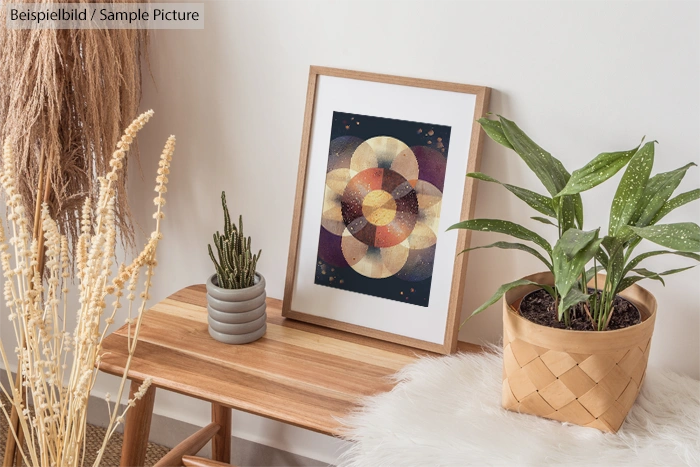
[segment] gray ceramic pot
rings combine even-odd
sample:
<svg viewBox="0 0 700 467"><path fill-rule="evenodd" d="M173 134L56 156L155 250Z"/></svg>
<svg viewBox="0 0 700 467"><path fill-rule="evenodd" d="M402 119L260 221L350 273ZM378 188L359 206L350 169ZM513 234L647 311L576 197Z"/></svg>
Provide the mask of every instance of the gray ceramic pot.
<svg viewBox="0 0 700 467"><path fill-rule="evenodd" d="M265 279L261 274L256 273L254 285L244 289L225 289L218 286L216 274L209 277L206 284L207 294L209 330L210 335L218 341L230 344L243 344L255 341L264 335L266 328Z"/></svg>
<svg viewBox="0 0 700 467"><path fill-rule="evenodd" d="M264 325L258 330L254 332L247 334L230 335L218 332L209 327L209 334L215 339L220 342L228 344L246 344L255 341L259 339L265 334L266 330L266 324L262 324Z"/></svg>

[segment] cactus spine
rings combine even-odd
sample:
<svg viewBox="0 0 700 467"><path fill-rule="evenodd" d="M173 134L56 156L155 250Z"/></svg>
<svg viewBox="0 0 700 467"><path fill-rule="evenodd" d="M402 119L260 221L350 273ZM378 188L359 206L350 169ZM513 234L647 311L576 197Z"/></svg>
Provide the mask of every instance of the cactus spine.
<svg viewBox="0 0 700 467"><path fill-rule="evenodd" d="M225 192L222 192L221 198L224 215L224 234L222 235L217 231L213 236L214 244L217 248L219 260L215 258L211 245L208 245L209 254L216 268L218 286L227 289L239 289L253 286L256 269L256 266L261 254L261 249L256 256L251 253L251 238L243 236L242 216L239 216L239 227L231 223L229 211L226 202Z"/></svg>

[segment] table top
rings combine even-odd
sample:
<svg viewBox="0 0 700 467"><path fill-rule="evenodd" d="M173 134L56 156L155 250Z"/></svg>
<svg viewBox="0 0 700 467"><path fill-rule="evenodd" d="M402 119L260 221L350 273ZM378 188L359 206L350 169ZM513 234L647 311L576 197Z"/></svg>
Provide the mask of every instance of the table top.
<svg viewBox="0 0 700 467"><path fill-rule="evenodd" d="M195 285L181 290L153 306L144 316L137 347L129 373L130 379L142 380L151 376L154 386L329 435L339 436L340 424L338 420L358 406L361 398L390 390L395 383L388 377L420 356L436 354L281 317L281 300L267 298L267 332L259 341L244 345L229 345L217 342L209 336L207 328L206 290L204 285ZM127 357L125 325L104 339L100 371L122 376ZM479 346L460 342L459 351L479 351Z"/></svg>

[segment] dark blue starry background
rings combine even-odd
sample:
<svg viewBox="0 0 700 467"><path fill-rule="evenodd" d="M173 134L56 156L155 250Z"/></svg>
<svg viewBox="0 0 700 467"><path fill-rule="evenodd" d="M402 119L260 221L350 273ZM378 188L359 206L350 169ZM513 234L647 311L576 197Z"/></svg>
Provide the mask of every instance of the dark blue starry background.
<svg viewBox="0 0 700 467"><path fill-rule="evenodd" d="M364 140L378 136L389 136L400 140L410 147L419 146L427 146L439 151L447 158L450 138L451 128L446 126L338 112L334 112L330 141L342 136L354 136ZM315 275L315 284L351 291L425 307L429 304L432 276L420 281L407 281L394 276L379 279L366 277L358 273L350 267L339 267L328 264L318 256ZM325 235L331 235L321 226L321 243Z"/></svg>

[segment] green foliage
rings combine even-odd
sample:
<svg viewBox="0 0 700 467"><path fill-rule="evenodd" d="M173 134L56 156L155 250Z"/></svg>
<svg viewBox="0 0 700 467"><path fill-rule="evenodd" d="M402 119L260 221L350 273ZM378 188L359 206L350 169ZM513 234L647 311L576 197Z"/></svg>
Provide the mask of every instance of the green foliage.
<svg viewBox="0 0 700 467"><path fill-rule="evenodd" d="M461 253L467 252L472 250L488 248L513 249L524 251L529 253L536 257L545 264L551 272L553 267L550 263L542 254L535 249L526 245L520 243L508 242L495 242L493 244L465 249Z"/></svg>
<svg viewBox="0 0 700 467"><path fill-rule="evenodd" d="M256 256L251 253L251 238L243 236L242 216L239 216L239 223L238 227L230 222L230 216L226 201L225 192L222 192L221 198L224 215L224 234L222 235L217 231L213 236L214 244L217 248L219 260L215 258L211 245L208 245L208 252L215 266L218 284L221 288L230 289L241 289L254 285L256 266L261 254L261 249Z"/></svg>
<svg viewBox="0 0 700 467"><path fill-rule="evenodd" d="M666 215L675 209L700 198L700 189L696 189L688 192L683 193L677 196L666 201L662 207L657 213L651 223L654 224Z"/></svg>
<svg viewBox="0 0 700 467"><path fill-rule="evenodd" d="M602 183L613 176L627 164L640 147L627 151L606 153L602 153L582 168L574 171L566 186L557 196L576 194L590 189Z"/></svg>
<svg viewBox="0 0 700 467"><path fill-rule="evenodd" d="M642 193L641 198L638 202L634 213L632 217L632 223L637 226L645 226L649 225L678 186L684 177L687 170L696 164L690 163L685 166L672 171L655 175L649 179Z"/></svg>
<svg viewBox="0 0 700 467"><path fill-rule="evenodd" d="M563 234L555 247L565 254L567 259L570 260L593 241L598 238L599 230L591 231L583 231L576 229L570 229Z"/></svg>
<svg viewBox="0 0 700 467"><path fill-rule="evenodd" d="M568 229L556 243L552 253L553 261L553 272L555 280L555 287L559 296L565 298L559 301L557 313L560 320L564 319L568 325L569 315L564 313L570 308L571 304L567 306L571 291L578 281L585 266L594 256L602 241L598 236L598 231L585 232L575 229Z"/></svg>
<svg viewBox="0 0 700 467"><path fill-rule="evenodd" d="M516 152L540 180L549 193L554 196L560 192L568 182L570 175L566 170L561 162L539 146L533 141L513 122L504 118L499 116L504 135L508 140Z"/></svg>
<svg viewBox="0 0 700 467"><path fill-rule="evenodd" d="M515 186L514 185L504 184L493 178L483 173L476 172L467 174L468 177L474 178L480 180L499 184L508 190L531 207L544 215L551 217L556 217L556 213L552 206L552 199L532 191Z"/></svg>
<svg viewBox="0 0 700 467"><path fill-rule="evenodd" d="M636 209L636 200L640 199L650 175L654 159L654 142L649 142L644 145L631 159L624 173L613 199L610 211L609 230L609 235L615 235L619 229L629 223Z"/></svg>
<svg viewBox="0 0 700 467"><path fill-rule="evenodd" d="M498 143L510 149L514 149L513 147L505 135L500 121L496 121L485 118L482 118L478 120L484 130L489 136L493 140Z"/></svg>
<svg viewBox="0 0 700 467"><path fill-rule="evenodd" d="M514 288L526 285L536 285L541 287L548 291L550 294L554 295L554 291L551 286L541 284L528 280L524 279L520 279L503 285L495 292L493 296L478 308L474 311L470 317L475 315L481 312L498 301L505 293Z"/></svg>
<svg viewBox="0 0 700 467"><path fill-rule="evenodd" d="M638 266L646 258L666 254L670 254L700 261L700 226L690 222L657 225L658 221L675 209L700 198L700 188L671 197L689 169L697 164L691 163L672 171L651 176L656 141L651 141L630 150L602 153L570 175L561 162L534 142L513 122L500 116L497 121L483 118L478 121L493 140L517 153L538 178L550 196L543 195L527 189L503 183L483 173L472 173L467 176L485 181L500 184L545 217L533 216L533 220L558 227L558 238L554 246L538 234L518 224L504 220L482 219L462 221L447 229L464 229L502 233L533 243L545 252L521 243L498 242L466 250L485 248L515 249L527 252L541 260L554 276L554 287L541 286L555 298L559 319L568 324L572 307L582 302L596 330L605 330L610 322L614 297L626 288L642 279L658 280L665 285L663 277L687 270L691 267L678 268L658 273ZM599 229L583 231L583 207L580 194L604 182L626 167L611 204L608 234L601 238ZM473 316L496 302L511 288L533 283L525 279L503 285L488 301L474 311ZM633 252L643 238L670 249L653 251L634 256ZM599 286L596 275L601 270L606 270L605 282ZM592 280L600 293L589 293L588 283Z"/></svg>
<svg viewBox="0 0 700 467"><path fill-rule="evenodd" d="M535 220L544 224L550 225L556 227L558 227L557 224L556 224L549 219L538 216L532 216L531 219Z"/></svg>
<svg viewBox="0 0 700 467"><path fill-rule="evenodd" d="M496 232L510 235L523 240L531 241L544 249L547 253L551 255L551 245L542 237L536 233L519 225L509 221L489 219L475 219L461 222L449 227L448 230L457 229L461 229L485 231Z"/></svg>

